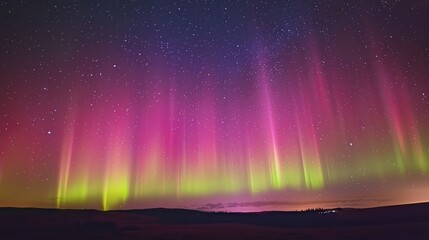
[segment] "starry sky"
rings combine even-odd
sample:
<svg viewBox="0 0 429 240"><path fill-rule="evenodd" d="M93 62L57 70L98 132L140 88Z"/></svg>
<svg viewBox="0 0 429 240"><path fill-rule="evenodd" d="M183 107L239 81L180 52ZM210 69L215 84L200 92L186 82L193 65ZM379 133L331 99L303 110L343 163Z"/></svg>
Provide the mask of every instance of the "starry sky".
<svg viewBox="0 0 429 240"><path fill-rule="evenodd" d="M429 28L429 4L428 0L298 1L93 1L29 1L1 0L0 9L0 206L117 209L161 207L179 207L208 210L235 211L292 210L313 207L361 207L429 201Z"/></svg>

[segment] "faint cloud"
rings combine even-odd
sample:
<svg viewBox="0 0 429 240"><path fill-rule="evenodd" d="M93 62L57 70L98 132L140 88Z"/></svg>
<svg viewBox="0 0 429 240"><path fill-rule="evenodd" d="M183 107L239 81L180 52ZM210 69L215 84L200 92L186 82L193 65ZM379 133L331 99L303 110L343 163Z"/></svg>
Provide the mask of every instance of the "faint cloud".
<svg viewBox="0 0 429 240"><path fill-rule="evenodd" d="M216 203L209 203L202 205L196 206L196 209L201 210L217 210L248 207L256 208L260 208L270 206L300 207L301 206L317 206L324 207L328 206L337 207L342 207L347 206L352 207L356 207L368 205L372 203L376 203L387 202L391 199L366 199L360 198L358 199L348 199L336 200L314 201L264 201L242 202Z"/></svg>

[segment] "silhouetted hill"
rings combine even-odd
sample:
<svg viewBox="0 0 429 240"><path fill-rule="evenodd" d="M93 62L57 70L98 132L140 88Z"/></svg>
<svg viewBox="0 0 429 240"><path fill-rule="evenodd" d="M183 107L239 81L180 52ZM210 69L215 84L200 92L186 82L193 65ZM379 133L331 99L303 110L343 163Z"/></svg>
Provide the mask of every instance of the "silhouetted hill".
<svg viewBox="0 0 429 240"><path fill-rule="evenodd" d="M206 212L194 210L157 208L153 209L112 211L43 209L31 208L0 208L0 239L49 239L53 238L70 239L92 239L96 238L109 239L215 239L221 238L226 239L317 239L333 238L338 239L429 239L429 203L416 204L360 209L322 209L307 211L285 212L278 211L268 212L246 213Z"/></svg>

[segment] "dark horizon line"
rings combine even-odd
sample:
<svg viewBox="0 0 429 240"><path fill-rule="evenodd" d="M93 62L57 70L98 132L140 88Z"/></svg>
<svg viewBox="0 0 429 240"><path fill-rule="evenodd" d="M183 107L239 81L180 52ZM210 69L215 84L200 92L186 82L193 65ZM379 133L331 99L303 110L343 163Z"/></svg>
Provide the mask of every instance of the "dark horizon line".
<svg viewBox="0 0 429 240"><path fill-rule="evenodd" d="M243 212L235 211L207 211L203 209L179 208L156 207L152 208L148 208L122 209L102 210L93 208L46 208L30 207L26 207L0 206L0 211L5 210L37 210L60 211L74 211L103 212L107 213L112 212L122 212L145 211L152 211L156 210L169 211L186 211L190 212L213 213L240 214L265 213L286 213L307 212L316 211L314 212L323 211L335 210L354 209L359 210L372 209L389 208L403 206L425 205L429 205L429 202L414 202L412 203L399 204L391 205L383 205L371 207L344 207L322 208L310 208L302 210L287 210L289 211L276 210Z"/></svg>

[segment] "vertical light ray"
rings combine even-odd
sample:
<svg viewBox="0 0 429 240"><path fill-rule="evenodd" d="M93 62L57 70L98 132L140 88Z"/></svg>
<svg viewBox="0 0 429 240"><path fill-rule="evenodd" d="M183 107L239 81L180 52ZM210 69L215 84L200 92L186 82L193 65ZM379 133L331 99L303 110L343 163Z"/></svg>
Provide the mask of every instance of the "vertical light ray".
<svg viewBox="0 0 429 240"><path fill-rule="evenodd" d="M411 130L411 135L412 141L411 139L412 149L412 156L415 161L417 161L417 167L420 171L424 173L428 173L429 171L429 154L428 156L429 148L425 152L423 145L422 139L417 129L416 121L414 115L411 111L412 111L410 107L407 114L410 118Z"/></svg>
<svg viewBox="0 0 429 240"><path fill-rule="evenodd" d="M400 116L397 102L389 85L388 76L387 76L381 63L376 63L377 78L381 89L383 103L385 108L388 115L388 121L392 130L391 136L393 143L393 148L395 155L396 162L398 170L403 175L405 171L405 162L404 158L406 154L405 142L404 135L404 131L402 125L400 121Z"/></svg>
<svg viewBox="0 0 429 240"><path fill-rule="evenodd" d="M267 108L268 116L268 123L271 143L272 155L273 161L270 161L270 172L273 183L275 188L281 188L284 182L282 179L281 171L280 166L280 161L278 151L278 147L275 127L274 124L272 108L272 103L271 103L267 87L265 82L264 93L265 97L265 101Z"/></svg>
<svg viewBox="0 0 429 240"><path fill-rule="evenodd" d="M418 162L418 166L419 170L425 173L428 173L429 171L429 158L426 150L426 152L425 152L422 146L421 139L420 141L420 137L416 132L415 142L413 146L413 152L414 158L416 158Z"/></svg>
<svg viewBox="0 0 429 240"><path fill-rule="evenodd" d="M112 143L117 146L111 146L111 150L108 152L108 156L104 182L103 195L103 209L108 210L114 207L118 207L118 204L123 203L126 201L129 195L130 179L129 174L130 170L129 165L130 158L131 158L129 150L120 143Z"/></svg>
<svg viewBox="0 0 429 240"><path fill-rule="evenodd" d="M401 115L402 124L403 128L406 135L402 142L403 146L403 151L407 153L406 157L412 159L414 164L418 171L425 173L429 170L428 168L429 159L425 156L425 152L422 145L421 137L418 131L418 127L412 102L410 98L411 94L409 93L408 89L404 87L403 89L397 91L396 97L401 100L401 113L397 115ZM402 72L396 74L401 80L406 78L405 77Z"/></svg>
<svg viewBox="0 0 429 240"><path fill-rule="evenodd" d="M130 171L131 173L130 165L132 157L130 146L132 145L129 125L131 117L130 107L126 96L121 99L118 99L115 108L112 112L106 115L115 123L107 127L109 135L107 147L104 158L105 164L105 170L103 182L103 187L102 204L104 210L108 210L121 204L126 202L130 194Z"/></svg>
<svg viewBox="0 0 429 240"><path fill-rule="evenodd" d="M181 136L183 133L181 127L182 125L178 116L178 111L176 92L174 81L170 83L168 94L169 101L168 102L169 106L168 115L168 137L167 152L166 157L168 161L167 166L168 168L166 172L167 178L166 185L167 191L175 194L176 198L180 198L180 167L180 157L182 148Z"/></svg>
<svg viewBox="0 0 429 240"><path fill-rule="evenodd" d="M327 127L332 127L335 123L334 115L330 96L332 95L329 90L328 86L328 82L326 78L322 63L324 62L320 54L320 51L316 45L317 44L310 44L310 52L312 61L311 62L311 68L314 68L313 73L310 77L312 81L312 89L315 99L315 103L320 109L324 116L323 120L325 120L329 123Z"/></svg>
<svg viewBox="0 0 429 240"><path fill-rule="evenodd" d="M178 167L177 171L179 171L177 175L176 183L177 187L177 196L180 200L183 196L183 189L184 179L186 179L187 168L186 157L186 147L187 147L185 135L186 129L184 121L183 124L183 131L181 136L181 150L178 154L179 167Z"/></svg>
<svg viewBox="0 0 429 240"><path fill-rule="evenodd" d="M217 153L216 135L215 106L213 97L209 90L206 90L205 92L201 110L196 115L197 123L196 129L198 142L196 143L198 146L197 153L198 151L197 160L197 167L195 171L200 175L197 179L205 179L201 181L202 185L198 187L202 192L204 187L204 182L206 182L208 189L206 190L220 191L221 186L220 184L222 177L219 170L218 161L220 157ZM209 86L207 89L211 89Z"/></svg>
<svg viewBox="0 0 429 240"><path fill-rule="evenodd" d="M94 131L88 132L80 128L76 127L74 129L74 143L73 152L70 164L67 184L66 197L64 200L64 206L71 206L75 204L81 204L100 197L101 190L99 185L102 180L102 174L100 171L99 160L101 152L98 145L103 145L103 143ZM90 125L99 123L90 117L85 119L92 123ZM85 142L81 141L85 138ZM79 124L80 122L75 123Z"/></svg>
<svg viewBox="0 0 429 240"><path fill-rule="evenodd" d="M282 181L282 176L281 171L280 160L278 152L278 148L276 132L275 123L273 117L273 104L271 100L271 95L268 84L269 82L269 78L267 75L265 67L265 59L262 57L260 57L259 68L259 73L258 77L262 84L262 93L263 105L264 109L263 111L266 116L266 125L268 129L270 149L271 153L268 160L270 170L269 172L272 184L274 188L278 189L284 186L284 181Z"/></svg>
<svg viewBox="0 0 429 240"><path fill-rule="evenodd" d="M247 164L248 188L251 193L257 193L258 189L257 188L256 176L254 167L252 165L253 161L254 162L251 158L251 155L252 157L250 150L248 137L247 139L246 154Z"/></svg>
<svg viewBox="0 0 429 240"><path fill-rule="evenodd" d="M298 131L297 137L299 142L300 156L302 161L302 165L306 187L309 189L321 189L324 185L324 179L316 136L316 133L314 127L314 122L311 114L310 107L304 97L304 93L301 88L300 94L301 96L300 102L301 106L301 110L295 109L296 123Z"/></svg>
<svg viewBox="0 0 429 240"><path fill-rule="evenodd" d="M58 208L62 207L62 204L66 203L67 199L68 187L69 183L70 167L72 159L73 150L74 136L75 127L74 126L75 116L73 111L70 117L69 116L69 121L66 127L62 146L60 164L58 186L56 203Z"/></svg>
<svg viewBox="0 0 429 240"><path fill-rule="evenodd" d="M300 143L300 153L302 162L302 166L304 171L304 176L306 187L309 189L319 189L323 187L324 183L323 174L321 169L320 160L317 152L310 152L307 148L307 144L305 140L306 138L303 133L301 128L298 136ZM300 128L303 126L299 126Z"/></svg>
<svg viewBox="0 0 429 240"><path fill-rule="evenodd" d="M244 147L245 154L247 170L247 180L248 190L252 194L256 194L265 189L265 183L262 178L261 180L258 176L260 173L262 169L261 169L256 166L255 166L257 161L254 159L255 155L254 151L251 150L252 143L250 142L249 135L248 131L245 131L245 137L246 143Z"/></svg>
<svg viewBox="0 0 429 240"><path fill-rule="evenodd" d="M156 132L160 129L156 127L152 127L153 129L151 132L148 128L147 130L149 134L145 140L145 147L140 152L137 157L138 165L138 171L136 174L136 180L139 184L137 185L136 194L138 198L152 196L159 196L162 192L162 188L159 187L159 183L162 179L162 175L160 175L160 169L162 166L160 162L160 142L156 136Z"/></svg>

